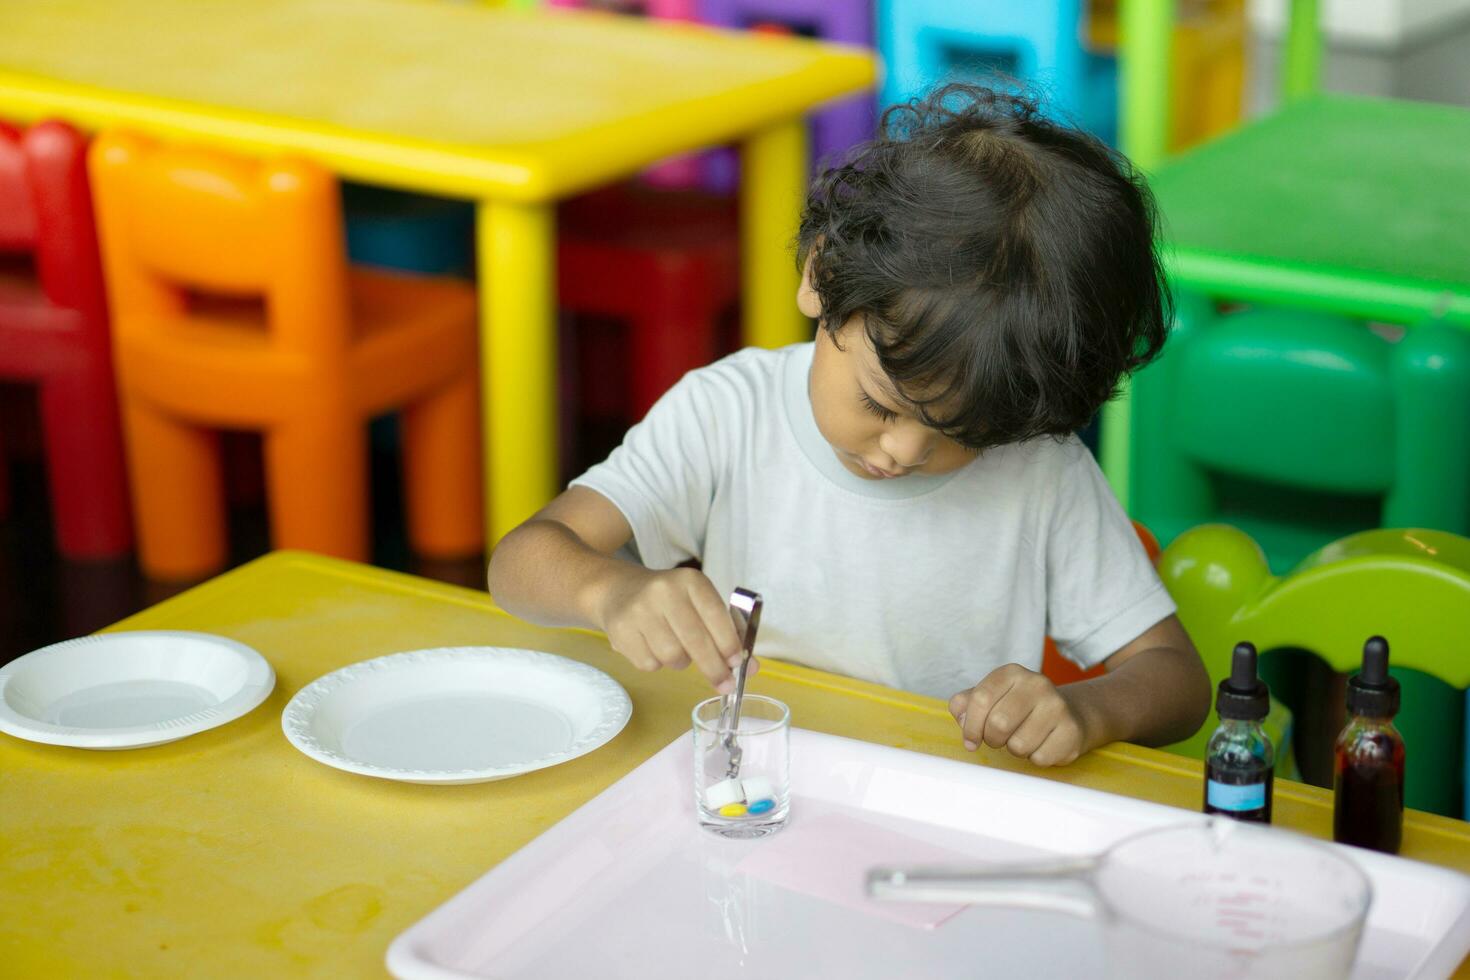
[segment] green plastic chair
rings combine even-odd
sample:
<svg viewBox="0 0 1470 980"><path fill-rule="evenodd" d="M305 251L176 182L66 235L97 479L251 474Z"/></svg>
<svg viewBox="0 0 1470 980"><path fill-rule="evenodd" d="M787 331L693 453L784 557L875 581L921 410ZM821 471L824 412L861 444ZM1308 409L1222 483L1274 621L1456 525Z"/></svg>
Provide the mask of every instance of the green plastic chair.
<svg viewBox="0 0 1470 980"><path fill-rule="evenodd" d="M1132 517L1150 527L1164 544L1199 523L1224 522L1241 528L1262 544L1273 572L1285 572L1310 553L1347 534L1375 527L1431 527L1462 534L1470 533L1470 331L1434 321L1411 327L1398 338L1385 336L1356 321L1324 314L1263 307L1221 314L1203 296L1183 294L1171 337L1161 358L1133 377Z"/></svg>
<svg viewBox="0 0 1470 980"><path fill-rule="evenodd" d="M1435 530L1373 530L1351 535L1314 553L1284 578L1271 575L1261 548L1244 531L1224 525L1206 525L1183 534L1161 554L1158 569L1215 684L1228 674L1230 650L1238 641L1253 641L1262 652L1293 647L1313 651L1338 673L1358 670L1364 641L1377 633L1391 642L1393 673L1402 685L1402 710L1397 721L1408 745L1406 796L1408 806L1453 816L1461 807L1463 690L1470 685L1470 539ZM1169 747L1169 751L1201 759L1212 726L1207 725L1189 739Z"/></svg>

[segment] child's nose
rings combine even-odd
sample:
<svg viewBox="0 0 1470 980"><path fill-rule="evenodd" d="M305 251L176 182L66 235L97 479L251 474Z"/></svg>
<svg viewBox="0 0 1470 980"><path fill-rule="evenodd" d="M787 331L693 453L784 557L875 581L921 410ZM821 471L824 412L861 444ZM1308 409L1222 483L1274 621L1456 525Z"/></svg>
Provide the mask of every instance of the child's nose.
<svg viewBox="0 0 1470 980"><path fill-rule="evenodd" d="M916 468L924 465L932 451L934 440L932 430L918 423L901 424L885 433L880 442L880 448L892 458L896 464L906 469Z"/></svg>

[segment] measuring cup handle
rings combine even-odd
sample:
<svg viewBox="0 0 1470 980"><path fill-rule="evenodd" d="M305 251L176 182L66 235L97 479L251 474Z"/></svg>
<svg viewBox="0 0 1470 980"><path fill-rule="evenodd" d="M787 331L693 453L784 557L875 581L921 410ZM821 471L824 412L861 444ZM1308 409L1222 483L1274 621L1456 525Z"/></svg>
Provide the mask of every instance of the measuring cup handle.
<svg viewBox="0 0 1470 980"><path fill-rule="evenodd" d="M867 875L868 895L879 900L996 906L1056 911L1090 919L1101 915L1101 901L1091 883L1091 873L1097 866L1096 859L1083 858L1026 865L984 868L873 868Z"/></svg>

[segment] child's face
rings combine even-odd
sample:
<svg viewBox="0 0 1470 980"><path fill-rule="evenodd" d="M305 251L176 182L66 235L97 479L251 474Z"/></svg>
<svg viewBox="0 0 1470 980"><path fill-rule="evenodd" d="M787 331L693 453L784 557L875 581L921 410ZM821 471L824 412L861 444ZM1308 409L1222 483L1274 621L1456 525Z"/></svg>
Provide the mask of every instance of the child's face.
<svg viewBox="0 0 1470 980"><path fill-rule="evenodd" d="M897 393L881 367L860 318L854 317L838 330L841 347L827 330L819 328L808 390L818 430L850 471L869 480L891 479L915 472L936 475L953 471L974 460L976 453L921 422L912 406ZM809 275L804 275L797 301L802 313L813 318L820 315L820 302L810 284Z"/></svg>

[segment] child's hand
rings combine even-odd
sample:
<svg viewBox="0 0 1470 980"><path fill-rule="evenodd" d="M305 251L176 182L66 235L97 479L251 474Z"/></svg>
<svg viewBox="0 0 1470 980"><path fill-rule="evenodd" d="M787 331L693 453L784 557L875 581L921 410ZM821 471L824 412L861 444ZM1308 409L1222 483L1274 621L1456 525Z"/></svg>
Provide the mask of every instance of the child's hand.
<svg viewBox="0 0 1470 980"><path fill-rule="evenodd" d="M614 648L640 670L683 669L694 663L721 694L730 693L735 685L731 670L741 654L741 641L725 601L704 573L687 567L655 572L629 566L627 575L610 587L603 598L600 624ZM749 669L754 672L757 663L752 659Z"/></svg>
<svg viewBox="0 0 1470 980"><path fill-rule="evenodd" d="M1057 687L1043 675L1015 664L1007 664L993 671L971 690L955 694L950 700L949 709L961 726L965 747L973 751L981 741L994 748L1004 747L1014 755L1026 759L1039 766L1067 765L1090 747L1082 718Z"/></svg>

